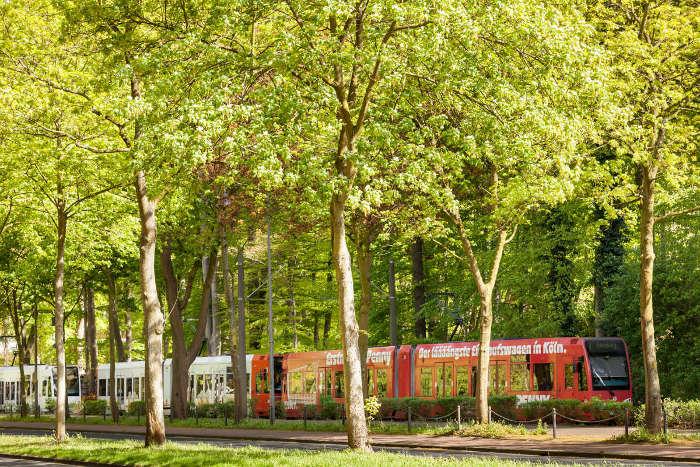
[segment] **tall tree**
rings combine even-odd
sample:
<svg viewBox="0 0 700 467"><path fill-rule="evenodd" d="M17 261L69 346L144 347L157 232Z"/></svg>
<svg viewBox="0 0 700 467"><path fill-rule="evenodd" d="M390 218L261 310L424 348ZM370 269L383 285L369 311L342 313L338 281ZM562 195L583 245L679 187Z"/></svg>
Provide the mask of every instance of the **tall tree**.
<svg viewBox="0 0 700 467"><path fill-rule="evenodd" d="M692 1L644 1L640 2L622 1L596 4L591 14L596 21L604 43L613 56L613 65L623 106L628 113L612 130L613 142L618 154L629 157L636 170L629 182L635 183L639 206L640 277L640 312L645 380L645 422L647 429L654 433L662 431L661 388L659 382L654 323L653 291L655 224L675 216L700 211L692 195L697 188L697 163L693 164L687 149L697 132L694 116L698 110L697 94L700 87L700 64L696 58L700 55L698 4ZM658 206L660 195L664 201Z"/></svg>

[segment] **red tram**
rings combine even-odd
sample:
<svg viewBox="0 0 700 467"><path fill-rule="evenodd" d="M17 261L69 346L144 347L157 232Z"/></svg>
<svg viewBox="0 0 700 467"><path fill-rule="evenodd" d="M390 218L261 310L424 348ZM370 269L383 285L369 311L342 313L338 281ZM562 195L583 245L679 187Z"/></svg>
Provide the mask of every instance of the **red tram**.
<svg viewBox="0 0 700 467"><path fill-rule="evenodd" d="M630 400L632 395L631 372L627 347L621 338L567 338L550 338L493 340L490 347L489 389L491 393L517 396L518 403L554 398L588 400L594 397L621 401ZM479 342L449 342L449 343L410 345L371 348L368 352L368 393L373 396L398 398L417 397L433 399L456 396L474 396L476 389L476 374L479 346ZM288 416L300 416L303 405L319 404L322 397L330 397L341 403L344 398L343 359L341 350L283 354L275 357L275 399L283 403ZM269 409L268 356L255 355L252 362L251 395L254 401L254 413L265 417Z"/></svg>

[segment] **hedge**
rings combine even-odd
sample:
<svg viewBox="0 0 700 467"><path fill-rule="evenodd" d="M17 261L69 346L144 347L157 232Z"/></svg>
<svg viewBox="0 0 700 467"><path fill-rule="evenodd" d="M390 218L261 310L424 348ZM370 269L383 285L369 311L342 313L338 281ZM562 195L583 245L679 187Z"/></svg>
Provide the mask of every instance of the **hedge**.
<svg viewBox="0 0 700 467"><path fill-rule="evenodd" d="M670 399L664 399L663 403L665 408L668 426L672 428L691 429L695 429L700 428L700 399L685 401ZM644 424L645 405L643 403L634 410L634 420L636 425L643 426Z"/></svg>
<svg viewBox="0 0 700 467"><path fill-rule="evenodd" d="M85 415L103 415L106 411L107 405L107 401L103 400L84 400L82 409Z"/></svg>
<svg viewBox="0 0 700 467"><path fill-rule="evenodd" d="M548 400L527 402L519 405L518 410L523 418L531 420L545 417L556 407L557 413L573 419L587 421L604 420L615 417L610 423L615 424L624 425L625 419L625 413L626 409L633 410L631 402L622 402L593 398L587 401L582 401L575 399L552 399Z"/></svg>
<svg viewBox="0 0 700 467"><path fill-rule="evenodd" d="M129 403L127 410L127 414L134 416L140 415L142 416L146 414L146 406L145 401L137 400L138 401L133 401Z"/></svg>

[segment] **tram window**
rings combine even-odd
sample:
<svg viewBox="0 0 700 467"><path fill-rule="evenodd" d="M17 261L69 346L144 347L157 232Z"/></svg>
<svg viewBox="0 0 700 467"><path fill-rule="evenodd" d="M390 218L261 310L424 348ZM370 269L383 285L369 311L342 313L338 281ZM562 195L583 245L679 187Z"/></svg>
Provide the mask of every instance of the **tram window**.
<svg viewBox="0 0 700 467"><path fill-rule="evenodd" d="M457 374L456 373L457 391L457 396L467 396L469 392L468 375L468 368L465 366L458 366L456 370Z"/></svg>
<svg viewBox="0 0 700 467"><path fill-rule="evenodd" d="M303 392L302 385L302 373L299 371L295 371L288 374L288 394L300 394Z"/></svg>
<svg viewBox="0 0 700 467"><path fill-rule="evenodd" d="M588 385L587 376L583 362L583 358L581 358L577 364L578 382L578 387L580 391L588 391Z"/></svg>
<svg viewBox="0 0 700 467"><path fill-rule="evenodd" d="M124 379L122 378L117 378L116 382L117 390L117 398L119 399L123 399L124 397Z"/></svg>
<svg viewBox="0 0 700 467"><path fill-rule="evenodd" d="M126 389L125 393L127 398L132 398L133 396L133 382L132 378L127 378L126 381Z"/></svg>
<svg viewBox="0 0 700 467"><path fill-rule="evenodd" d="M104 379L99 379L99 387L98 392L99 390L99 396L103 397L106 396L106 382L108 382Z"/></svg>
<svg viewBox="0 0 700 467"><path fill-rule="evenodd" d="M324 369L320 375L323 387L321 393L324 395L330 396L332 391L332 370L328 369Z"/></svg>
<svg viewBox="0 0 700 467"><path fill-rule="evenodd" d="M71 367L66 367L65 371L66 387L66 392L67 396L80 396L80 386L78 368L73 366Z"/></svg>
<svg viewBox="0 0 700 467"><path fill-rule="evenodd" d="M535 363L534 366L534 379L535 391L549 391L553 390L553 365L550 363Z"/></svg>
<svg viewBox="0 0 700 467"><path fill-rule="evenodd" d="M575 368L573 364L565 364L565 389L575 389Z"/></svg>
<svg viewBox="0 0 700 467"><path fill-rule="evenodd" d="M491 391L495 393L501 393L505 392L506 374L505 362L497 362L490 365L489 372L489 382Z"/></svg>
<svg viewBox="0 0 700 467"><path fill-rule="evenodd" d="M510 382L511 390L516 391L530 391L530 380L529 363L511 363L511 367L510 369L511 375Z"/></svg>
<svg viewBox="0 0 700 467"><path fill-rule="evenodd" d="M366 373L367 379L367 392L369 396L374 395L375 391L374 386L374 381L373 374L374 370L368 368Z"/></svg>
<svg viewBox="0 0 700 467"><path fill-rule="evenodd" d="M376 369L376 377L377 397L387 397L388 386L387 381L388 381L387 374L387 369Z"/></svg>
<svg viewBox="0 0 700 467"><path fill-rule="evenodd" d="M452 397L452 364L445 364L437 367L437 398Z"/></svg>
<svg viewBox="0 0 700 467"><path fill-rule="evenodd" d="M476 396L478 379L477 374L478 370L478 366L472 366L471 369L471 396L474 397Z"/></svg>
<svg viewBox="0 0 700 467"><path fill-rule="evenodd" d="M141 397L141 389L140 378L134 378L133 384L134 386L134 397L138 399L142 398Z"/></svg>
<svg viewBox="0 0 700 467"><path fill-rule="evenodd" d="M340 398L344 397L344 376L343 371L336 371L335 374L335 396L336 398Z"/></svg>
<svg viewBox="0 0 700 467"><path fill-rule="evenodd" d="M213 386L212 375L208 374L203 375L203 377L204 382L203 385L203 390L205 391L209 391L211 390Z"/></svg>
<svg viewBox="0 0 700 467"><path fill-rule="evenodd" d="M235 389L235 384L233 372L233 367L227 367L226 372L226 384L227 392L229 393L233 393Z"/></svg>
<svg viewBox="0 0 700 467"><path fill-rule="evenodd" d="M314 394L316 391L316 380L314 372L304 372L304 393L309 394Z"/></svg>
<svg viewBox="0 0 700 467"><path fill-rule="evenodd" d="M433 397L433 373L432 368L421 368L420 375L420 383L421 395L427 397Z"/></svg>
<svg viewBox="0 0 700 467"><path fill-rule="evenodd" d="M267 369L261 369L256 375L256 393L261 394L268 393L269 391L268 386L268 382Z"/></svg>

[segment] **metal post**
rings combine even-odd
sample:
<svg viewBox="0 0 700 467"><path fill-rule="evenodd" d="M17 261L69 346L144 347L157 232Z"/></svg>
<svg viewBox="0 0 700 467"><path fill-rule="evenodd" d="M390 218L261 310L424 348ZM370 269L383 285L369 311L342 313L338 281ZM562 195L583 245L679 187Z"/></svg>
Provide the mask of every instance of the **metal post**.
<svg viewBox="0 0 700 467"><path fill-rule="evenodd" d="M412 418L411 407L409 404L407 411L407 420L408 432L411 433L412 431Z"/></svg>
<svg viewBox="0 0 700 467"><path fill-rule="evenodd" d="M389 263L389 297L390 319L390 338L392 346L398 346L398 341L397 317L396 300L395 273L394 260L390 258Z"/></svg>
<svg viewBox="0 0 700 467"><path fill-rule="evenodd" d="M663 428L664 442L668 443L668 430L667 415L664 402L662 397L661 402L662 411L663 419Z"/></svg>
<svg viewBox="0 0 700 467"><path fill-rule="evenodd" d="M82 408L83 416L83 421L86 422L86 407L85 402L84 400Z"/></svg>
<svg viewBox="0 0 700 467"><path fill-rule="evenodd" d="M490 404L488 407L488 423L490 424L492 421L492 410Z"/></svg>
<svg viewBox="0 0 700 467"><path fill-rule="evenodd" d="M267 254L268 310L268 328L269 350L269 369L268 373L269 377L269 388L270 394L269 398L270 406L269 414L270 418L270 425L274 424L275 418L275 410L274 359L274 341L272 287L272 269L271 246L271 224L269 202L269 194L266 203L267 239Z"/></svg>
<svg viewBox="0 0 700 467"><path fill-rule="evenodd" d="M629 408L626 408L625 411L625 437L627 438L629 435Z"/></svg>
<svg viewBox="0 0 700 467"><path fill-rule="evenodd" d="M557 413L556 408L553 408L553 413L552 411L553 417L553 422L552 427L553 439L556 439L557 437Z"/></svg>
<svg viewBox="0 0 700 467"><path fill-rule="evenodd" d="M103 420L106 421L106 410L107 412L106 404L103 408Z"/></svg>
<svg viewBox="0 0 700 467"><path fill-rule="evenodd" d="M137 411L136 409L137 415L137 424L140 424L140 417L141 407L137 407Z"/></svg>
<svg viewBox="0 0 700 467"><path fill-rule="evenodd" d="M223 409L224 407L224 423L226 427L228 423L228 414L227 407L224 403Z"/></svg>
<svg viewBox="0 0 700 467"><path fill-rule="evenodd" d="M458 429L461 430L461 405L458 405L457 408L457 419Z"/></svg>
<svg viewBox="0 0 700 467"><path fill-rule="evenodd" d="M305 403L303 406L303 416L304 430L308 429L307 428L307 407Z"/></svg>
<svg viewBox="0 0 700 467"><path fill-rule="evenodd" d="M35 295L34 302L34 309L33 309L35 329L34 336L34 375L35 385L34 390L35 418L39 418L40 414L39 397L39 388L38 365L38 310L37 301Z"/></svg>

